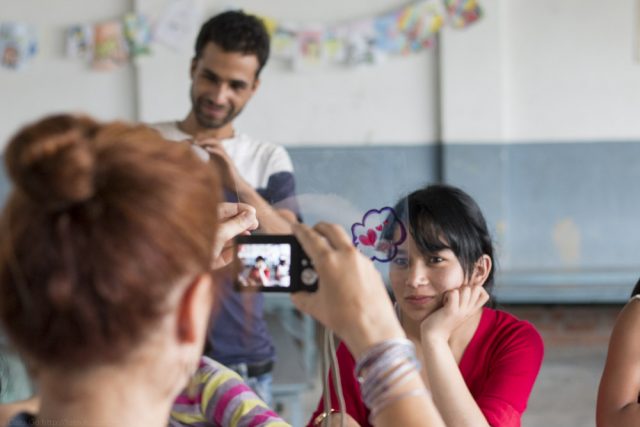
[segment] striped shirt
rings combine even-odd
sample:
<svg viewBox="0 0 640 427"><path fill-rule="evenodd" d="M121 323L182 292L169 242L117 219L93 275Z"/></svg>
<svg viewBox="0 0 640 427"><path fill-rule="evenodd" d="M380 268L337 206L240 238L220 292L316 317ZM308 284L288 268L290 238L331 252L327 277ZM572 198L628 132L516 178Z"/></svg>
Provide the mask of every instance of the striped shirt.
<svg viewBox="0 0 640 427"><path fill-rule="evenodd" d="M192 378L191 385L178 396L172 408L170 423L170 427L189 426L208 427L212 426L229 427L258 427L262 426L277 427L290 426L270 409L242 379L238 374L214 360L203 356L198 369Z"/></svg>

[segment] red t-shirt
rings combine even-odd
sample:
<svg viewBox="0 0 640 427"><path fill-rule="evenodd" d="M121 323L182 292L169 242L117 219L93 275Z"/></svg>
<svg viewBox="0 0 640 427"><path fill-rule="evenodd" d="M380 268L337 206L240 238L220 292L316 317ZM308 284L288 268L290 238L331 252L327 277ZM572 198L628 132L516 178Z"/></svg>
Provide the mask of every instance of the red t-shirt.
<svg viewBox="0 0 640 427"><path fill-rule="evenodd" d="M491 427L520 427L521 417L526 408L528 399L542 363L544 348L543 342L539 334L531 324L503 311L484 308L480 322L460 361L459 368L469 390ZM354 374L355 362L353 357L342 343L337 350L337 354L346 408L346 412L362 426L371 426L368 421L369 411L362 401L360 386ZM338 399L330 376L332 408L337 409ZM308 425L312 426L313 420L324 411L322 398Z"/></svg>

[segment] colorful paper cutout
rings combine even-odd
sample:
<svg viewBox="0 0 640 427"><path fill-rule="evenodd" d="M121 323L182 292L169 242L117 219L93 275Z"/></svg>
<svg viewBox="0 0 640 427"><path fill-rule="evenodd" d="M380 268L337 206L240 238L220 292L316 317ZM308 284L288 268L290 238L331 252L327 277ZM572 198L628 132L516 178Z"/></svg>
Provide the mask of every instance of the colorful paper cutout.
<svg viewBox="0 0 640 427"><path fill-rule="evenodd" d="M124 16L124 33L128 44L130 56L135 57L142 55L147 55L151 53L150 42L151 44L151 29L148 21L145 15L132 13L130 13Z"/></svg>
<svg viewBox="0 0 640 427"><path fill-rule="evenodd" d="M406 230L403 224L399 219L395 211L390 207L384 207L380 209L372 209L365 213L363 217L362 222L353 224L351 228L353 244L366 256L374 261L385 262L391 262L395 257L398 250L398 246L404 242L406 238ZM400 233L385 233L389 224L395 224Z"/></svg>
<svg viewBox="0 0 640 427"><path fill-rule="evenodd" d="M4 22L0 24L0 65L7 68L17 70L21 69L37 54L37 41L34 28L24 23L12 22Z"/></svg>
<svg viewBox="0 0 640 427"><path fill-rule="evenodd" d="M436 33L448 22L455 28L463 28L478 20L481 16L481 10L477 0L421 0L380 16L367 18L321 28L309 28L290 24L282 25L272 18L262 17L272 35L272 51L275 58L285 59L288 63L294 66L300 62L315 63L328 63L348 65L369 64L375 63L387 55L405 55L430 48L434 43Z"/></svg>
<svg viewBox="0 0 640 427"><path fill-rule="evenodd" d="M68 58L79 59L87 59L91 57L93 53L94 38L93 27L87 24L78 24L68 28L66 32L66 54Z"/></svg>
<svg viewBox="0 0 640 427"><path fill-rule="evenodd" d="M112 21L98 24L94 28L94 53L92 65L94 69L101 70L110 70L124 63L128 58L128 54L122 28L122 24L117 21Z"/></svg>
<svg viewBox="0 0 640 427"><path fill-rule="evenodd" d="M481 18L482 12L480 6L476 0L444 0L451 25L455 28L464 28L475 22Z"/></svg>

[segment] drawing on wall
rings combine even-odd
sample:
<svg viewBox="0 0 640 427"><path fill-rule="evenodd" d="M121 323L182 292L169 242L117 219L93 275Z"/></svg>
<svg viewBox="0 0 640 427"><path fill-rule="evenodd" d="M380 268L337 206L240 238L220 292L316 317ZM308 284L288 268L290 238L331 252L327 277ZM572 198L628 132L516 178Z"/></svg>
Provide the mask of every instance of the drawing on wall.
<svg viewBox="0 0 640 427"><path fill-rule="evenodd" d="M78 24L68 28L66 34L66 54L68 58L79 59L87 59L92 57L93 53L93 43L94 41L93 26L88 24Z"/></svg>
<svg viewBox="0 0 640 427"><path fill-rule="evenodd" d="M136 57L142 55L147 55L151 53L151 27L147 18L145 15L133 13L130 13L124 16L124 34L128 44L130 57Z"/></svg>
<svg viewBox="0 0 640 427"><path fill-rule="evenodd" d="M194 0L172 0L157 22L153 38L164 45L177 51L191 43L194 37L193 33L198 26L201 16L198 6Z"/></svg>
<svg viewBox="0 0 640 427"><path fill-rule="evenodd" d="M393 260L397 254L398 248L406 239L406 230L393 208L389 207L384 207L380 209L372 209L366 212L363 217L362 222L353 224L351 228L353 244L357 247L360 252L374 261L385 262L389 262Z"/></svg>
<svg viewBox="0 0 640 427"><path fill-rule="evenodd" d="M94 53L92 65L94 69L101 70L110 70L126 62L128 58L128 54L124 38L122 24L118 21L112 21L98 24L94 28Z"/></svg>
<svg viewBox="0 0 640 427"><path fill-rule="evenodd" d="M480 19L482 12L480 6L476 0L444 0L450 24L455 28L464 28Z"/></svg>
<svg viewBox="0 0 640 427"><path fill-rule="evenodd" d="M19 70L25 67L28 62L37 54L37 40L34 28L27 24L16 22L2 22L0 25L0 65L8 69Z"/></svg>
<svg viewBox="0 0 640 427"><path fill-rule="evenodd" d="M273 56L295 66L302 63L326 63L347 65L374 64L391 55L406 55L430 48L435 42L435 36L447 22L453 28L465 28L481 18L481 9L477 0L420 0L382 15L363 18L338 24L309 28L304 26L277 22L274 18L259 16L265 23L273 39Z"/></svg>

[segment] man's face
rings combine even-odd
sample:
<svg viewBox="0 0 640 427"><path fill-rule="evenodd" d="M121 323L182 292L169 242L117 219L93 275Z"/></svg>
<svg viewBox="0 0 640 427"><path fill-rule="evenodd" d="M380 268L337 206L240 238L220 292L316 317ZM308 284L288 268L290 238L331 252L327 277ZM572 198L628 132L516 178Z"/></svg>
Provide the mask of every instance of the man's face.
<svg viewBox="0 0 640 427"><path fill-rule="evenodd" d="M193 59L191 67L191 76L192 80L191 93L192 108L199 125L204 128L213 129L218 129L232 122L241 111L257 89L259 81L256 76L259 65L256 55L245 55L241 53L224 51L214 43L209 42L205 46L199 59Z"/></svg>

